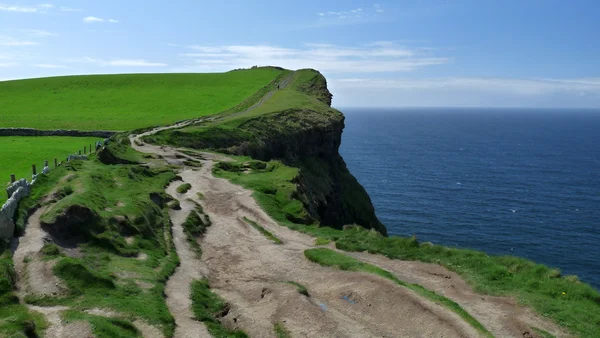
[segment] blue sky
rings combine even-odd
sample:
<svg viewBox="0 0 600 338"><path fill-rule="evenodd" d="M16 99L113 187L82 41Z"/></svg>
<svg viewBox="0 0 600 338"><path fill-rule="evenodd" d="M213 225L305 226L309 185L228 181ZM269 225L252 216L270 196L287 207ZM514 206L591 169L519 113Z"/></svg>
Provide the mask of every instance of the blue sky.
<svg viewBox="0 0 600 338"><path fill-rule="evenodd" d="M149 72L216 72L256 65L276 65L288 68L316 68L326 75L337 106L429 106L538 107L600 107L600 0L507 0L499 1L485 0L311 1L198 1L114 0L92 1L57 0L21 1L0 0L0 80L60 75L81 74Z"/></svg>

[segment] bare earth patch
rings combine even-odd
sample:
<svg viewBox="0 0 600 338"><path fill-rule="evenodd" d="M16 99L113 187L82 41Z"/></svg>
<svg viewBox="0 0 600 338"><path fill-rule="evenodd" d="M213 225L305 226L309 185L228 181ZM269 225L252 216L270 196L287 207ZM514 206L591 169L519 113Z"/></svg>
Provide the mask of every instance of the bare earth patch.
<svg viewBox="0 0 600 338"><path fill-rule="evenodd" d="M292 231L277 224L259 207L249 191L212 175L213 160L226 160L222 155L203 153L202 167L199 171L185 170L179 173L183 180L193 186L187 196L197 196L198 191L204 194L203 206L213 223L202 240L204 266L196 263L190 265L183 262L195 262L186 244L180 225L186 214L172 211L177 252L181 254L182 265L168 283L173 285L169 297L178 299L178 308L170 306L172 313L189 313L189 289L188 280L203 275L208 277L213 290L228 302L230 307L221 319L229 327L242 329L252 336L273 336L273 323L282 322L294 337L374 337L479 337L479 333L452 311L388 280L369 274L336 270L309 262L303 255L303 251L314 246L314 238ZM497 337L522 337L530 332L529 325L542 328L559 336L564 336L556 325L543 319L528 309L520 306L510 297L493 297L477 294L458 276L437 265L421 263L386 260L380 256L363 253L343 253L388 270L407 282L420 284L457 302ZM141 149L133 145L136 150L160 155L171 164L179 164L176 148L148 145ZM241 221L245 217L252 218L283 241L284 245L275 245L256 230ZM294 281L307 287L310 297L301 294L287 281ZM178 329L185 318L176 318Z"/></svg>

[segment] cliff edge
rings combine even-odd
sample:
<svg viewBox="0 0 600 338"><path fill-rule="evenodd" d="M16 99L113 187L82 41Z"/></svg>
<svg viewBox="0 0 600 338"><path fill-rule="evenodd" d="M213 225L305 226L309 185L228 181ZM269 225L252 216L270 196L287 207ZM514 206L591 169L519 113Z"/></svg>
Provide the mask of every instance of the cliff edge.
<svg viewBox="0 0 600 338"><path fill-rule="evenodd" d="M307 216L300 219L288 216L289 221L300 224L318 223L336 228L354 224L386 234L385 226L378 220L368 194L347 168L339 152L344 124L344 114L331 107L332 95L327 88L327 82L323 75L316 70L306 69L295 71L285 71L259 93L265 95L250 97L251 102L244 102L237 107L246 110L232 109L216 119L206 120L178 129L167 130L145 138L146 142L198 149L205 149L235 155L245 155L261 161L279 160L288 166L298 168L298 174L293 180L298 189L289 197L301 201Z"/></svg>

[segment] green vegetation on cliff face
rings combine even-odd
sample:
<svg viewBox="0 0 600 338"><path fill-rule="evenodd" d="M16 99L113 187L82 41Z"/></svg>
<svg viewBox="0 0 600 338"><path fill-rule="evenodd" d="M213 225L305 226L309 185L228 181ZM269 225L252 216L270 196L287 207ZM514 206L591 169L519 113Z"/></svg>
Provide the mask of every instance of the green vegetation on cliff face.
<svg viewBox="0 0 600 338"><path fill-rule="evenodd" d="M296 171L278 170L274 165L272 170L263 170L259 176L266 181L275 179L283 189L270 197L268 192L261 191L262 197L257 195L264 207L275 209L284 206L292 211L285 211L287 221L302 224L318 223L339 228L347 224L358 224L367 228L373 228L385 234L386 230L376 217L369 197L364 189L349 172L338 151L344 126L344 116L338 111L330 107L331 95L327 89L325 78L315 70L301 70L294 72L285 72L271 85L272 89L263 99L255 98L260 104L248 110L226 114L219 119L203 121L180 129L167 130L145 138L146 143L167 144L182 147L211 150L236 155L245 155L257 160L268 161L276 160ZM245 181L240 172L220 167L222 174L231 178L236 175L238 180ZM254 185L262 183L255 181L247 184Z"/></svg>
<svg viewBox="0 0 600 338"><path fill-rule="evenodd" d="M283 71L279 69L268 67L255 69L231 71L226 73L189 74L135 74L72 76L32 79L0 82L0 128L15 127L24 127L42 129L117 130L131 130L143 127L169 124L181 120L194 118L217 113L232 108L264 87Z"/></svg>

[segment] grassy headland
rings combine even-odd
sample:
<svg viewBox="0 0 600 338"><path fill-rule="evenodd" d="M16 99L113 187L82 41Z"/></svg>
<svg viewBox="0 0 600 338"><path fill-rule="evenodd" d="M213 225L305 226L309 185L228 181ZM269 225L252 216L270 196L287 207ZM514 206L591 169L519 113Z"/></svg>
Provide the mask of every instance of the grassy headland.
<svg viewBox="0 0 600 338"><path fill-rule="evenodd" d="M191 74L135 74L72 76L20 80L0 82L0 128L15 127L43 129L119 130L131 130L144 127L169 124L178 121L217 113L233 107L265 86L281 73L280 69L267 67L221 73Z"/></svg>

